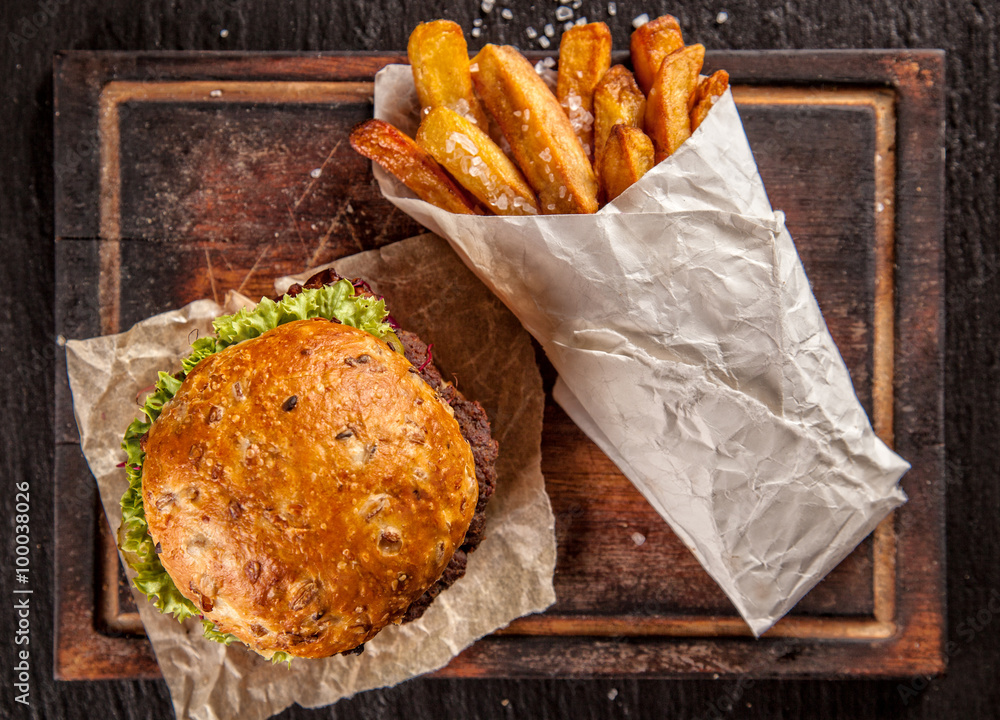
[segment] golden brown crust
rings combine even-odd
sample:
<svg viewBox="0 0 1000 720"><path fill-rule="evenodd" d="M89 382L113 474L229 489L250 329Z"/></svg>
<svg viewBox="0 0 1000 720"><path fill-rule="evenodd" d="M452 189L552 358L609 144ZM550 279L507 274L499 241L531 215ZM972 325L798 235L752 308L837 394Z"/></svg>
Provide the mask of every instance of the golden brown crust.
<svg viewBox="0 0 1000 720"><path fill-rule="evenodd" d="M448 406L415 372L406 360L366 332L318 318L290 323L201 361L149 431L143 474L143 497L151 536L161 547L160 560L177 585L222 632L232 633L266 657L279 649L301 657L323 657L347 650L370 639L389 622L398 622L410 604L435 582L464 538L476 506L477 486L472 455Z"/></svg>

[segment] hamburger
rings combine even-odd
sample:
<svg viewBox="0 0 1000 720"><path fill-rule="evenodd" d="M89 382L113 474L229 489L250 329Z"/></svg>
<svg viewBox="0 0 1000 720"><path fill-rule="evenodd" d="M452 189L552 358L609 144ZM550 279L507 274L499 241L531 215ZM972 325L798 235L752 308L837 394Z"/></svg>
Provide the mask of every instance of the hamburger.
<svg viewBox="0 0 1000 720"><path fill-rule="evenodd" d="M430 346L395 324L382 301L361 281L350 282L327 270L275 301L264 299L256 307L214 320L215 335L197 339L177 374L162 373L144 405L144 417L131 423L123 440L129 488L123 497L119 547L136 574L135 585L162 611L179 620L200 616L207 638L228 644L238 641L275 662L357 652L386 625L418 619L438 594L464 574L468 555L484 537L486 503L494 490L497 448L484 409L444 380L432 361Z"/></svg>

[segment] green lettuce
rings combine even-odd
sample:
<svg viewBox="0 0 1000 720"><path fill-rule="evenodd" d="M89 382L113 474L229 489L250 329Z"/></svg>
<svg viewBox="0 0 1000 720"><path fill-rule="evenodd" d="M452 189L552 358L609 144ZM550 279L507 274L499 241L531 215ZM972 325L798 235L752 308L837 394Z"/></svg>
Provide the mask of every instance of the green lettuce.
<svg viewBox="0 0 1000 720"><path fill-rule="evenodd" d="M387 342L396 351L402 354L402 345L388 322L384 299L358 295L350 280L341 280L333 284L302 291L294 297L285 296L278 302L265 298L255 307L213 320L215 336L200 338L192 342L192 352L181 361L182 370L173 375L160 371L154 390L145 400L142 411L145 419L137 418L129 425L121 445L127 455L126 466L129 487L121 499L123 520L119 533L119 545L127 562L137 573L134 584L160 612L174 616L180 622L202 614L192 601L182 595L161 563L147 525L142 496L142 468L145 454L141 446L142 440L162 411L164 406L178 391L184 379L203 359L243 341L257 337L279 325L298 320L323 317L363 330ZM213 622L202 618L205 637L227 645L239 640L235 635L219 632ZM290 654L276 651L271 662L291 662Z"/></svg>
<svg viewBox="0 0 1000 720"><path fill-rule="evenodd" d="M294 297L285 296L277 303L265 297L255 308L241 310L234 314L217 318L213 323L216 334L215 351L219 351L244 340L256 337L282 324L297 320L319 317L338 320L343 323L365 331L387 342L396 351L402 353L402 346L386 319L388 315L383 298L357 295L351 281L341 280L336 283L318 289L304 290Z"/></svg>

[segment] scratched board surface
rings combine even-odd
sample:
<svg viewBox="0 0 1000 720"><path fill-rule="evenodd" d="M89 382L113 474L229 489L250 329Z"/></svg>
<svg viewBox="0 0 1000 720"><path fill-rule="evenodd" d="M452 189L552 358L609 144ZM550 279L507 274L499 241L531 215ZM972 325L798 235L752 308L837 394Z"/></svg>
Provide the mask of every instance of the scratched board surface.
<svg viewBox="0 0 1000 720"><path fill-rule="evenodd" d="M57 182L57 278L59 331L70 338L120 330L148 316L206 296L220 300L229 289L255 296L271 294L273 278L420 233L421 227L380 198L367 162L352 151L345 138L353 125L371 116L370 78L387 56L273 57L252 56L98 56L82 53L64 57L57 75L57 158L67 169ZM767 642L753 643L730 603L649 504L549 398L543 434L543 469L555 513L559 550L555 580L558 602L545 614L517 621L506 633L475 645L444 671L445 675L591 674L713 672L725 669L763 673L890 672L897 666L936 669L941 658L932 641L914 655L896 632L906 622L908 595L896 602L897 544L916 543L924 556L935 551L938 535L908 536L908 522L933 529L934 511L922 518L919 491L899 519L892 518L803 599ZM781 78L812 71L789 57L783 65L765 55L709 59L733 70L738 104L772 204L785 212L816 295L869 415L892 414L893 371L885 371L886 308L892 234L875 210L884 197L895 196L894 178L874 158L893 153L886 109L899 99L885 90L787 88ZM121 579L113 544L100 521L81 531L79 499L92 481L79 461L65 388L56 392L59 427L60 539L68 554L58 573L67 596L61 601L59 666L65 677L152 675L156 672L130 600ZM809 651L781 661L769 651L780 638L797 638ZM85 138L95 138L101 149L73 165L65 161ZM916 635L934 634L932 617L914 625ZM98 633L74 620L89 611ZM772 80L739 83L755 79L762 67ZM868 639L871 656L851 639ZM552 371L540 357L549 390ZM155 66L156 83L144 81Z"/></svg>

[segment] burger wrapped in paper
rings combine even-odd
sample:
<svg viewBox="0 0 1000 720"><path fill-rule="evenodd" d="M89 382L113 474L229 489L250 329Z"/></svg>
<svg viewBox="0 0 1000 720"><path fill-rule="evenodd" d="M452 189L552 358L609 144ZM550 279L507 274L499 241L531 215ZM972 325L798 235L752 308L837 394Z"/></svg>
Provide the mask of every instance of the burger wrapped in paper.
<svg viewBox="0 0 1000 720"><path fill-rule="evenodd" d="M214 320L215 336L196 339L178 374L162 373L144 405L145 420L134 420L123 439L130 487L122 499L121 550L136 574L135 584L161 611L177 618L201 617L206 637L227 644L238 641L274 661L356 652L385 626L418 618L438 594L464 574L468 554L483 538L485 504L494 490L496 449L483 407L464 398L433 366L429 346L395 325L384 304L360 281L350 282L328 271L291 290L277 302L265 299L254 308Z"/></svg>

